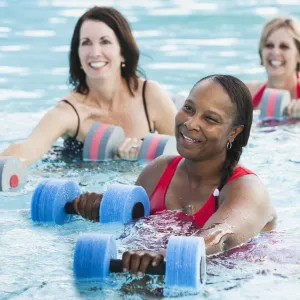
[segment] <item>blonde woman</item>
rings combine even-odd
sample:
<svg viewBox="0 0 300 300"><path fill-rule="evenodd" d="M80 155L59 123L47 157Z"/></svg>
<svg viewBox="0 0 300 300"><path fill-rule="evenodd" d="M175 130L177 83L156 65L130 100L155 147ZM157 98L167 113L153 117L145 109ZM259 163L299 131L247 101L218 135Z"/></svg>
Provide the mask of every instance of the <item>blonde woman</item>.
<svg viewBox="0 0 300 300"><path fill-rule="evenodd" d="M252 95L254 108L258 108L264 91L267 88L281 89L289 91L292 99L292 101L288 107L287 112L290 117L300 117L300 82L299 78L300 64L300 22L294 18L275 17L266 23L263 28L259 44L259 54L261 61L261 63L265 68L267 75L267 82L260 82L248 83L247 85Z"/></svg>

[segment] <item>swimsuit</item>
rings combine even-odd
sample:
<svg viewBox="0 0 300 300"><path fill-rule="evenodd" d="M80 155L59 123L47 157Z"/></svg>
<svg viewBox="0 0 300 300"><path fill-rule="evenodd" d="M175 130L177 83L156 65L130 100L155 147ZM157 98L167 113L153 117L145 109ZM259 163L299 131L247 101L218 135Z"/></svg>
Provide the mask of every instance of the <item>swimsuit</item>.
<svg viewBox="0 0 300 300"><path fill-rule="evenodd" d="M165 170L155 188L150 197L150 214L155 214L159 212L167 209L165 203L165 199L168 188L171 181L174 175L178 165L182 158L181 156L176 156L170 163ZM209 218L215 213L218 208L218 195L214 195L214 192L208 199L205 203L195 214L191 216L193 220L198 226L203 227ZM227 183L233 180L242 176L255 173L245 168L240 166L235 169L232 176L227 180ZM186 214L181 212L179 215L186 216Z"/></svg>
<svg viewBox="0 0 300 300"><path fill-rule="evenodd" d="M63 101L71 106L74 110L77 116L78 120L78 122L76 132L74 136L73 137L69 137L65 140L64 141L64 146L62 152L63 155L71 155L77 157L82 157L83 147L83 142L79 141L76 140L77 136L78 136L80 124L80 118L78 113L75 107L69 101L64 99ZM152 133L149 117L146 102L145 91L147 80L145 80L143 84L142 95L144 108L149 128L149 132Z"/></svg>
<svg viewBox="0 0 300 300"><path fill-rule="evenodd" d="M253 98L253 104L254 108L258 108L258 107L260 103L264 92L267 87L267 84L266 84L264 85L263 85ZM297 88L296 86L297 92L297 99L300 99L300 90L299 75L297 71L296 75L297 81Z"/></svg>

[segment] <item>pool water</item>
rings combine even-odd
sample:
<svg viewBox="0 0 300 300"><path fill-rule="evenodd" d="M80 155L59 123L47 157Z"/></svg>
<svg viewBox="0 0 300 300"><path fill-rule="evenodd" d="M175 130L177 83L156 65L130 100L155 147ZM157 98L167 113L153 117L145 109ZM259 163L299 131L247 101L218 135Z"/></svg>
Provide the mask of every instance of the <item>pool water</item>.
<svg viewBox="0 0 300 300"><path fill-rule="evenodd" d="M89 163L61 159L57 153L62 143L60 139L53 149L38 162L29 168L29 181L23 189L17 192L0 194L0 299L147 299L160 298L164 284L160 277L147 277L142 283L129 274L112 276L108 284L87 286L74 284L72 263L76 239L81 232L95 232L112 233L118 238L119 256L127 249L156 249L165 244L170 234L191 234L192 229L188 222L183 226L170 222L171 216L155 216L125 226L114 224L104 225L88 222L78 217L71 222L62 226L33 224L30 219L30 200L33 190L40 181L48 177L73 179L79 183L82 191L104 192L109 184L116 182L133 184L143 167L136 162ZM142 54L140 65L149 79L158 80L169 93L186 94L197 80L206 75L216 73L232 74L246 81L265 78L264 69L260 66L257 48L260 31L266 20L278 14L300 16L299 0L221 1L163 0L139 2L131 0L123 1L104 0L100 5L111 5L118 9L129 19ZM248 243L223 254L208 258L207 264L207 284L199 295L186 295L185 299L300 299L300 227L299 223L300 211L299 197L300 193L300 123L278 126L258 126L256 113L249 143L242 157L245 166L255 171L267 186L278 213L278 225L274 232L264 233L254 238ZM0 152L12 142L27 136L47 110L66 94L70 88L67 84L68 68L68 52L72 31L77 18L88 8L97 5L100 1L34 0L0 0Z"/></svg>

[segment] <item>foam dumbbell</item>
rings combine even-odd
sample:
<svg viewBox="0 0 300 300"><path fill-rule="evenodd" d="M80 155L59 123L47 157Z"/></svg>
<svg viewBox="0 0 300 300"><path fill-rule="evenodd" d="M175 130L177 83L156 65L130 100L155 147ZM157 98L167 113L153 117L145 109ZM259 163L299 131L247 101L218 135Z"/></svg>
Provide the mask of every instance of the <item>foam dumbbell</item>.
<svg viewBox="0 0 300 300"><path fill-rule="evenodd" d="M27 179L27 175L26 170L22 163L17 157L9 156L10 157L5 157L1 159L0 160L0 191L7 191L11 189L15 189L25 183Z"/></svg>
<svg viewBox="0 0 300 300"><path fill-rule="evenodd" d="M173 136L164 135L160 134L148 134L144 139L139 151L138 158L140 162L146 163L156 158L161 155L178 155L177 148L176 138Z"/></svg>
<svg viewBox="0 0 300 300"><path fill-rule="evenodd" d="M115 154L117 154L119 145L125 140L125 135L124 131L121 127L97 122L93 124L93 125L89 131L87 137L85 138L83 152L83 160L88 161L106 161L114 159Z"/></svg>
<svg viewBox="0 0 300 300"><path fill-rule="evenodd" d="M81 194L78 184L75 182L70 180L54 179L48 179L40 183L35 190L32 197L31 206L31 217L34 222L48 222L61 225L67 222L71 219L71 216L77 214L77 213L74 209L72 201ZM99 209L99 219L100 223L118 222L125 223L137 218L144 216L148 216L150 212L150 205L148 196L144 189L139 186L135 186L119 184L112 184L103 195Z"/></svg>
<svg viewBox="0 0 300 300"><path fill-rule="evenodd" d="M266 88L263 94L260 107L260 117L258 117L262 120L282 120L285 118L286 114L286 109L289 104L291 101L291 97L289 91L285 90L282 90Z"/></svg>
<svg viewBox="0 0 300 300"><path fill-rule="evenodd" d="M166 255L166 262L161 263L158 267L149 266L146 271L147 274L158 275L165 275L165 283L167 288L174 287L192 288L199 291L206 280L206 265L205 244L203 238L194 236L171 236L168 243ZM110 272L118 273L122 271L122 261L117 259L117 249L115 240L112 235L106 234L90 233L80 234L76 244L74 255L74 274L77 279L97 279L101 281L108 277Z"/></svg>
<svg viewBox="0 0 300 300"><path fill-rule="evenodd" d="M86 161L106 161L114 159L114 157L118 152L118 148L125 139L125 133L121 127L106 124L97 122L92 127L88 133L84 143L83 154L83 159ZM167 135L155 134L150 134L144 139L139 151L138 160L141 162L148 162L163 154L174 154L178 155L176 148L176 138Z"/></svg>

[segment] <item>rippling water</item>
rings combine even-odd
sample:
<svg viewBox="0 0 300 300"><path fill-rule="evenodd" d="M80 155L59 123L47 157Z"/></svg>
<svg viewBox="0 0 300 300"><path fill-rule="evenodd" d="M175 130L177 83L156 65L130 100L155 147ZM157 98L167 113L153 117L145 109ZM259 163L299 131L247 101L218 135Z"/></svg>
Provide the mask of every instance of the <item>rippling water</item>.
<svg viewBox="0 0 300 300"><path fill-rule="evenodd" d="M164 222L155 217L125 226L93 224L79 218L63 226L43 226L31 223L29 210L32 191L44 177L62 177L76 180L84 191L104 191L111 182L134 183L142 167L135 163L119 162L100 164L90 164L78 162L69 163L57 159L55 147L44 159L30 167L29 182L21 192L0 194L0 299L44 299L105 298L138 299L159 297L163 282L158 278L148 278L148 283L138 283L131 276L112 277L110 285L99 287L78 287L73 283L72 258L76 238L80 232L95 231L113 233L118 237L119 255L126 249L146 247L152 250L166 243L169 234L174 233L190 234L189 222L183 228L174 225L167 228ZM111 5L120 10L129 20L141 51L141 66L149 78L159 81L170 93L186 94L194 83L203 76L214 73L228 73L246 80L265 79L264 69L259 65L257 49L259 35L263 23L269 18L279 14L300 16L299 0L222 1L168 0L139 2L128 0L124 1L100 1L102 5ZM254 124L249 144L242 158L244 164L255 171L266 184L278 210L278 226L275 232L265 233L253 239L247 244L221 255L208 259L208 283L200 296L190 296L185 299L197 299L202 296L209 299L300 299L299 285L300 281L300 228L299 224L300 210L300 181L299 177L300 161L300 124L266 127ZM46 111L58 101L70 88L67 84L69 42L76 20L87 8L100 3L99 1L66 1L0 0L0 151L13 141L27 136ZM61 139L55 146L61 146ZM169 214L164 220L170 220Z"/></svg>

